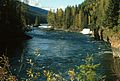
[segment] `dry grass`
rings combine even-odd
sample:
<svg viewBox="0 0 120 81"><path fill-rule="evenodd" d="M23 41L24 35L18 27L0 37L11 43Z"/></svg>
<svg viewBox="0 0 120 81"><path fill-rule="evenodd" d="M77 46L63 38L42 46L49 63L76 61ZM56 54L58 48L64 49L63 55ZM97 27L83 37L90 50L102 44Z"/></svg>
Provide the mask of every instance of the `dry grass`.
<svg viewBox="0 0 120 81"><path fill-rule="evenodd" d="M8 57L7 57L3 55L4 56L0 57L0 81L17 81L17 80L16 76L13 75L10 70L9 65L10 67L9 62Z"/></svg>

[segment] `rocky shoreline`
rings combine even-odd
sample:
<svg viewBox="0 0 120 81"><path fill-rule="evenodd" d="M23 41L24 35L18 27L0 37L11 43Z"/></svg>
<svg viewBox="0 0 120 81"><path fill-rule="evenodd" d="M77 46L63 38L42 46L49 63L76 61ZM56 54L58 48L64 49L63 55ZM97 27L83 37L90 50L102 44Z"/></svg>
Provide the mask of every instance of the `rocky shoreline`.
<svg viewBox="0 0 120 81"><path fill-rule="evenodd" d="M117 37L113 37L110 39L111 49L112 47L113 57L117 58L115 57L120 58L120 40L117 39L119 38ZM116 39L114 38L118 38Z"/></svg>
<svg viewBox="0 0 120 81"><path fill-rule="evenodd" d="M120 35L119 31L115 32L113 31L115 30L106 30L108 29L104 30L103 37L104 41L106 41L110 43L113 54L113 57L118 58L120 58L120 36L118 35Z"/></svg>

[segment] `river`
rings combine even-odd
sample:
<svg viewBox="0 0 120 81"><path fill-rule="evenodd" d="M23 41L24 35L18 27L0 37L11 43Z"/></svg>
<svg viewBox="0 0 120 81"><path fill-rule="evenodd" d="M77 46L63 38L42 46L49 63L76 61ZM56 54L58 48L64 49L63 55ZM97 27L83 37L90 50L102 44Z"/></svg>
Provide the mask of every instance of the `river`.
<svg viewBox="0 0 120 81"><path fill-rule="evenodd" d="M88 54L93 54L94 58L94 62L95 64L99 63L102 65L98 68L97 72L101 73L102 75L106 75L107 77L107 81L114 81L113 75L112 69L113 61L111 49L109 45L105 42L101 41L97 41L88 35L83 35L79 33L68 32L60 31L50 31L44 30L37 28L33 28L32 31L27 32L27 34L31 36L33 38L28 40L23 41L20 43L17 41L12 42L14 43L7 44L5 44L10 46L7 46L7 50L9 54L13 53L15 57L11 57L11 58L10 62L13 73L14 74L19 77L20 80L26 78L26 69L29 68L29 64L28 66L27 61L28 59L32 59L36 60L34 62L36 66L35 66L39 71L44 70L46 69L51 70L56 73L61 73L66 76L66 70L67 72L70 68L74 68L77 66L81 64L83 64L83 60L87 55ZM39 49L40 55L36 56L34 52L35 52L35 49ZM44 81L44 78L42 78L41 81Z"/></svg>

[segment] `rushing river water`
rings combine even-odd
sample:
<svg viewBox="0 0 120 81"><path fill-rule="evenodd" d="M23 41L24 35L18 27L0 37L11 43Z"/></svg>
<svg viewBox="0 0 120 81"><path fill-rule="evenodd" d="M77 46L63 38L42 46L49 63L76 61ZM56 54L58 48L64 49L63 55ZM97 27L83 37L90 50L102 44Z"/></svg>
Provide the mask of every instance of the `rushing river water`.
<svg viewBox="0 0 120 81"><path fill-rule="evenodd" d="M21 43L20 43L17 41L14 42L14 44L10 44L10 46L8 46L8 53L10 52L15 54L13 58L11 58L11 65L13 69L14 74L18 76L20 80L26 78L26 68L28 68L27 61L29 59L34 59L35 61L36 67L38 70L42 70L46 69L51 70L56 73L60 72L64 74L66 77L66 70L67 72L70 68L74 68L77 66L81 64L83 64L83 60L87 55L88 54L93 54L94 58L94 63L100 63L101 65L97 72L101 73L102 75L106 75L107 77L107 81L114 81L113 75L112 68L113 62L112 53L110 48L108 44L102 41L97 41L92 38L88 35L84 35L77 33L68 32L58 31L48 31L42 30L38 28L33 28L32 31L27 32L27 34L33 37L32 39L24 41ZM40 49L40 54L39 56L35 56L35 49ZM39 81L45 81L44 78ZM9 51L11 50L14 51L14 52Z"/></svg>

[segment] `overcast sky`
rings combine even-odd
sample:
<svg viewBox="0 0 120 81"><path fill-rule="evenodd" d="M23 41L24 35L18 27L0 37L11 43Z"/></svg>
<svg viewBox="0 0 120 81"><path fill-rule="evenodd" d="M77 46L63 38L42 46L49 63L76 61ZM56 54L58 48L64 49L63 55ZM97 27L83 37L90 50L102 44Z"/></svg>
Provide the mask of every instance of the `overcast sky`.
<svg viewBox="0 0 120 81"><path fill-rule="evenodd" d="M85 0L29 0L29 4L33 6L37 6L38 7L49 10L50 9L55 9L60 8L64 9L69 5L76 5L80 4Z"/></svg>

